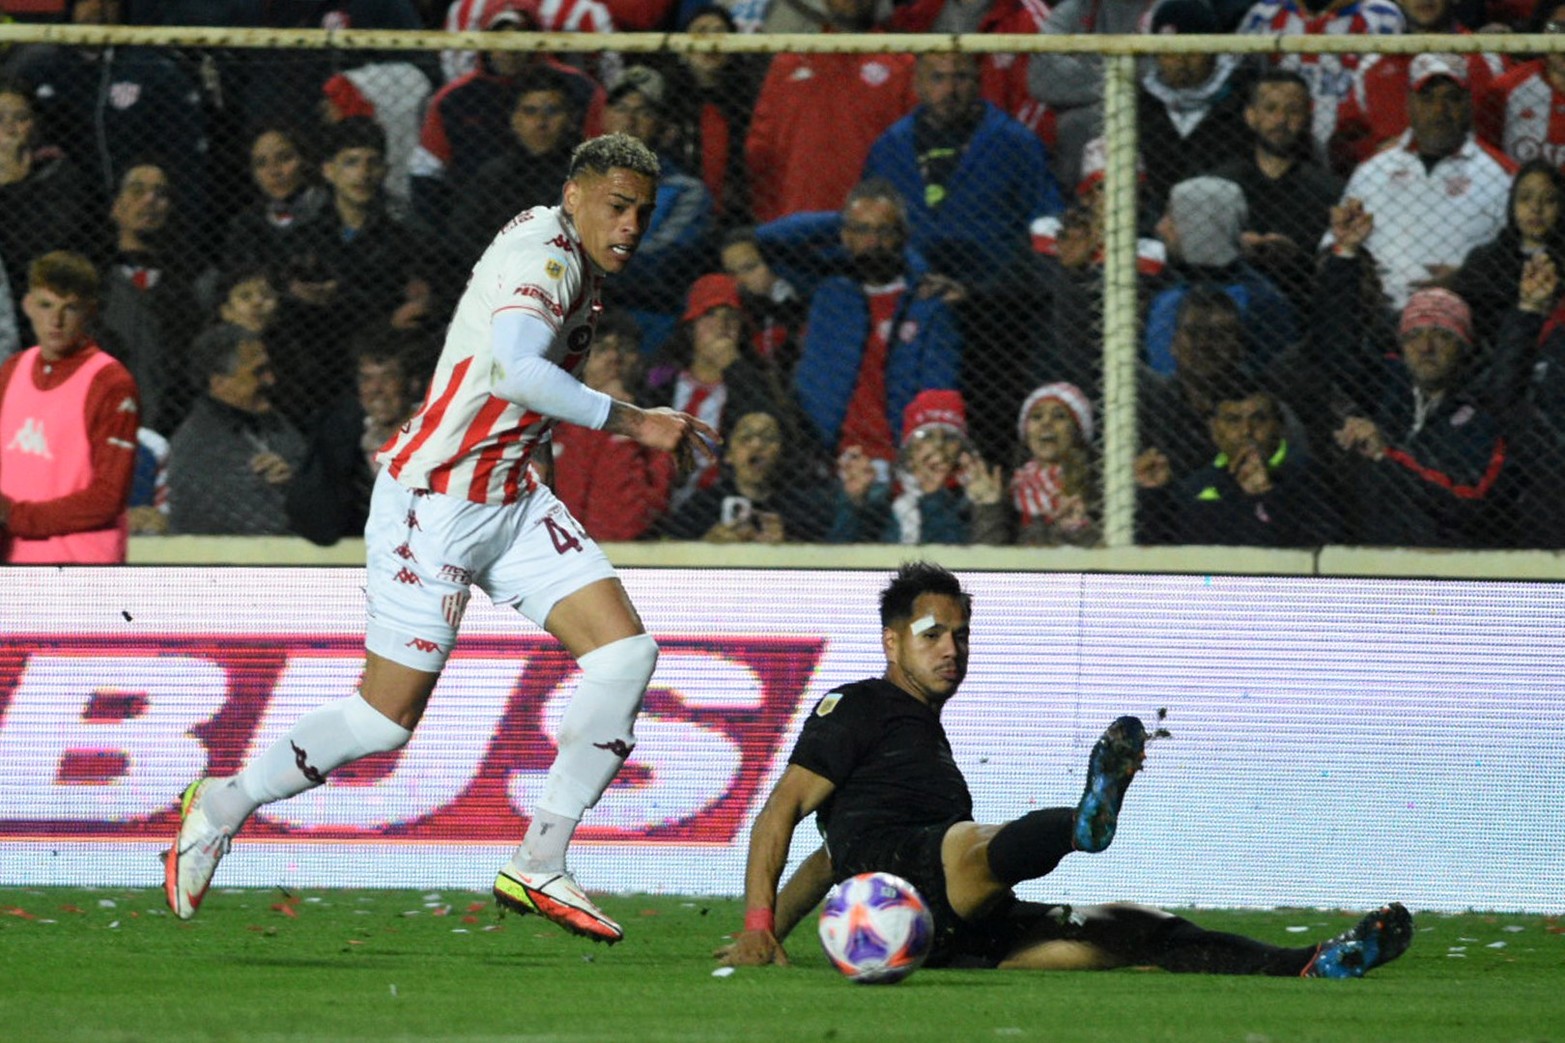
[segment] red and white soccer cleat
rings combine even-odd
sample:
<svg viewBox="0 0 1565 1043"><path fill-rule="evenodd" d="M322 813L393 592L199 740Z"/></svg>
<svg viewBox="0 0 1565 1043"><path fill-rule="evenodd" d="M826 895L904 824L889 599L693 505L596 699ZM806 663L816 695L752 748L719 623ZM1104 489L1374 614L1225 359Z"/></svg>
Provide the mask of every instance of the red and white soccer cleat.
<svg viewBox="0 0 1565 1043"><path fill-rule="evenodd" d="M180 827L175 840L165 855L165 891L169 907L180 919L187 920L194 916L209 887L219 861L231 849L232 831L213 827L200 806L200 795L211 779L199 779L188 786L181 798Z"/></svg>
<svg viewBox="0 0 1565 1043"><path fill-rule="evenodd" d="M611 945L623 939L623 930L590 900L568 872L525 873L508 864L499 871L493 889L494 897L502 907L518 913L540 915L574 934Z"/></svg>

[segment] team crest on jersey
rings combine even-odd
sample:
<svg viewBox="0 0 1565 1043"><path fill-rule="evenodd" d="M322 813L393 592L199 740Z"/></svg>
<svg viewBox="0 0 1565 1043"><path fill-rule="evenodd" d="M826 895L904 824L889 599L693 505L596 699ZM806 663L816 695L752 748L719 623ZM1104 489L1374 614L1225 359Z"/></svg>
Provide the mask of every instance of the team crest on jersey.
<svg viewBox="0 0 1565 1043"><path fill-rule="evenodd" d="M842 696L841 693L832 693L824 697L815 710L815 715L821 717L829 715L837 706Z"/></svg>
<svg viewBox="0 0 1565 1043"><path fill-rule="evenodd" d="M546 260L544 268L546 274L549 278L558 279L562 276L565 270L564 264L560 261L554 258L550 258Z"/></svg>
<svg viewBox="0 0 1565 1043"><path fill-rule="evenodd" d="M465 591L449 594L442 598L442 613L447 622L454 628L459 627L470 599L470 593Z"/></svg>

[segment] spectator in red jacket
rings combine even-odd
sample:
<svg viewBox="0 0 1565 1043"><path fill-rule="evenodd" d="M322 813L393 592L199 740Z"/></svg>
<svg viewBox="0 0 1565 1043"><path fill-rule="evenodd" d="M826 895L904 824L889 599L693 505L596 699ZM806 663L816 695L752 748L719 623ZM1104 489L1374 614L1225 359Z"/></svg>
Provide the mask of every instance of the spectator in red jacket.
<svg viewBox="0 0 1565 1043"><path fill-rule="evenodd" d="M798 211L836 211L859 180L870 148L881 134L917 104L912 87L913 56L903 54L777 54L760 89L746 144L753 215L760 224ZM825 0L836 30L865 33L873 24L874 0Z"/></svg>
<svg viewBox="0 0 1565 1043"><path fill-rule="evenodd" d="M563 423L556 426L553 433L553 458L567 463L554 469L554 492L595 541L606 542L634 540L648 533L667 508L674 471L673 457L668 454L650 451L624 436ZM599 321L590 354L582 373L583 384L623 401L633 401L640 353L640 329L626 312L607 311Z"/></svg>

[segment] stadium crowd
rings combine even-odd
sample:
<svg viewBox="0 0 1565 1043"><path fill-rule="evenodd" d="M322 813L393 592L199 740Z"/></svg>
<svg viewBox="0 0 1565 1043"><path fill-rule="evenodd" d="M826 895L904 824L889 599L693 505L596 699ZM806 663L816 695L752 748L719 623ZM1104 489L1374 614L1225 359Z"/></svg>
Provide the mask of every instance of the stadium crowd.
<svg viewBox="0 0 1565 1043"><path fill-rule="evenodd" d="M881 32L886 54L403 52L18 45L0 56L0 358L36 345L33 263L62 250L91 262L100 283L89 335L135 379L140 431L131 469L93 458L81 472L126 499L133 533L296 534L325 545L362 531L378 448L418 406L466 275L498 228L525 207L555 204L572 148L597 133L624 132L651 146L662 164L653 220L624 276L608 284L584 383L620 400L687 411L725 435L720 458L688 474L625 438L560 424L552 437L561 497L594 538L1057 545L1100 541L1104 137L1101 60L1089 55L898 54L894 33L1347 34L1565 32L1565 3L1482 0L486 0L331 0L298 4L60 0L45 17L85 24L534 31ZM1138 542L1282 546L1559 547L1565 418L1565 217L1565 55L1375 55L1167 53L1143 61L1138 80ZM34 498L6 454L38 453L37 429L25 439L0 429L0 515ZM8 387L24 366L0 369L0 428ZM9 511L41 531L51 514Z"/></svg>

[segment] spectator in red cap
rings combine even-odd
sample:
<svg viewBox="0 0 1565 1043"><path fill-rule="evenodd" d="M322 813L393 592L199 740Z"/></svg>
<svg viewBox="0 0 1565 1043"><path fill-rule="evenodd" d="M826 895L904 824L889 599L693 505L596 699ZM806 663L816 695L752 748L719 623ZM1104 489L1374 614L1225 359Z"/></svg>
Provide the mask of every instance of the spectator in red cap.
<svg viewBox="0 0 1565 1043"><path fill-rule="evenodd" d="M1516 488L1508 441L1499 419L1487 409L1473 381L1473 330L1471 310L1462 298L1443 287L1414 291L1402 311L1398 329L1399 358L1386 361L1380 401L1372 412L1348 416L1334 434L1337 446L1361 458L1351 476L1356 522L1352 531L1356 541L1376 545L1471 548L1506 545L1506 516ZM1351 244L1355 237L1339 219L1333 225Z"/></svg>
<svg viewBox="0 0 1565 1043"><path fill-rule="evenodd" d="M971 542L973 505L965 488L970 479L997 484L999 478L971 448L965 402L959 391L932 389L919 392L904 410L901 448L895 476L881 477L871 458L846 452L839 462L839 486L834 523L827 538L831 542L883 542L913 545L929 543L964 544Z"/></svg>
<svg viewBox="0 0 1565 1043"><path fill-rule="evenodd" d="M1098 542L1098 482L1092 450L1094 422L1091 402L1079 387L1067 382L1053 382L1035 388L1023 402L1017 420L1017 438L1027 460L1011 475L1008 498L998 473L979 469L968 479L967 491L974 504L974 543L1044 546L1065 544L1089 546Z"/></svg>
<svg viewBox="0 0 1565 1043"><path fill-rule="evenodd" d="M758 363L748 346L737 282L733 277L719 272L702 276L691 286L679 326L647 371L645 405L667 405L703 419L725 435L739 417L752 412L764 412L783 419L793 413L786 387L775 372ZM677 509L694 491L715 485L721 472L715 460L691 474L684 485L674 491L671 507ZM797 429L795 424L784 421L785 433Z"/></svg>

